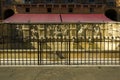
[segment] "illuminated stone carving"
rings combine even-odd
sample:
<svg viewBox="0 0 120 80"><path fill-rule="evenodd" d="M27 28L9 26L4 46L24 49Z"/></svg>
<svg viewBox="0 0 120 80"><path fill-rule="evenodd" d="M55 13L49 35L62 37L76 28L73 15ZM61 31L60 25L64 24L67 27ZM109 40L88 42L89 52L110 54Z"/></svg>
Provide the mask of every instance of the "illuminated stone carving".
<svg viewBox="0 0 120 80"><path fill-rule="evenodd" d="M116 6L120 6L120 0L116 0Z"/></svg>

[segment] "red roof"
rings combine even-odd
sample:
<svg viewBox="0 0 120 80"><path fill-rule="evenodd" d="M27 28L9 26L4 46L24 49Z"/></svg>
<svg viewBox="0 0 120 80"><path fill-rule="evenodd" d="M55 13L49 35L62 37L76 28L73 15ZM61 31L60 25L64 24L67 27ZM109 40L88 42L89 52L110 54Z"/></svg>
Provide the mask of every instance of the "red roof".
<svg viewBox="0 0 120 80"><path fill-rule="evenodd" d="M59 16L59 14L14 14L14 15L10 17L3 21L6 23L30 23L28 22L33 23L57 23L61 22Z"/></svg>
<svg viewBox="0 0 120 80"><path fill-rule="evenodd" d="M73 23L80 22L94 22L92 23L101 22L109 22L113 21L108 18L103 14L62 14L61 17L62 15L63 22L66 22L64 23L69 22Z"/></svg>
<svg viewBox="0 0 120 80"><path fill-rule="evenodd" d="M3 21L6 23L62 23L60 22L67 23L71 23L86 22L95 23L99 22L97 23L106 22L114 22L108 18L103 14L14 14L14 15L10 17Z"/></svg>

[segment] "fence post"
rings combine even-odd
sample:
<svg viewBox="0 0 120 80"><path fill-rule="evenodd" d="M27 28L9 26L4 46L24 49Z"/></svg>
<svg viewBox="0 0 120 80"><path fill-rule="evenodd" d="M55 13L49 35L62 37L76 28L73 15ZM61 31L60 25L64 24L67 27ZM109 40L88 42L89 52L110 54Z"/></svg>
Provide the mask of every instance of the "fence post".
<svg viewBox="0 0 120 80"><path fill-rule="evenodd" d="M41 54L42 50L41 45L41 40L38 39L37 43L38 41L38 65L41 65Z"/></svg>

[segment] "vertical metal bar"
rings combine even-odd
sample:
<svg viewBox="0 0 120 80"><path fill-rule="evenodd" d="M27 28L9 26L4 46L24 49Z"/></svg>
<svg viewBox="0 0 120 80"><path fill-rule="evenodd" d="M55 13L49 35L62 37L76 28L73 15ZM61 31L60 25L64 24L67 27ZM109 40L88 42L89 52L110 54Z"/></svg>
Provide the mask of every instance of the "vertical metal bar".
<svg viewBox="0 0 120 80"><path fill-rule="evenodd" d="M68 62L68 60L67 50L67 46L66 42L67 44L66 39L66 35L63 39L64 40L64 44L65 48L64 46L65 55ZM67 64L66 61L65 64Z"/></svg>
<svg viewBox="0 0 120 80"><path fill-rule="evenodd" d="M15 58L15 65L17 65L18 61L18 54L16 50L17 49L14 49L13 44L14 45L16 45L15 39L16 37L16 32L17 34L16 29L16 28L15 24L12 24L12 30L13 28L12 33L12 44L11 42L12 46L13 51L14 50Z"/></svg>
<svg viewBox="0 0 120 80"><path fill-rule="evenodd" d="M104 36L102 38L103 43L102 41L104 48L103 47L103 52L105 55L106 60L105 61L105 65L106 65L108 61L108 57L107 59L108 55L107 51L109 50L106 50L108 44L106 40L108 39L106 38L108 37Z"/></svg>
<svg viewBox="0 0 120 80"><path fill-rule="evenodd" d="M61 66L63 63L62 62L64 58L64 54L62 50L62 46L63 38L63 34L60 38L60 52L63 57L62 56L61 62ZM61 25L61 27L62 27L62 26Z"/></svg>
<svg viewBox="0 0 120 80"><path fill-rule="evenodd" d="M52 39L53 51L52 49L53 53L53 63L55 63L55 54L56 56L55 51L55 37L52 38Z"/></svg>
<svg viewBox="0 0 120 80"><path fill-rule="evenodd" d="M43 52L42 44L43 38L40 39L39 47L40 51L39 56L40 66L42 63L42 59L45 57L42 57L42 52L43 54L42 50Z"/></svg>
<svg viewBox="0 0 120 80"><path fill-rule="evenodd" d="M68 41L69 45L69 65L71 65L71 50L70 47L71 49L70 40L71 40L70 37L70 30L71 32L70 28L70 24L68 24L69 26L69 43Z"/></svg>
<svg viewBox="0 0 120 80"><path fill-rule="evenodd" d="M97 27L95 25L97 24L93 23L92 24L92 34L91 39L92 49L90 51L91 55L90 58L93 66L94 62L93 63L94 59L94 55L93 57L95 47L94 43L95 44L94 40L94 36L95 30L94 32L94 27ZM92 51L92 52L91 53L91 51Z"/></svg>
<svg viewBox="0 0 120 80"><path fill-rule="evenodd" d="M83 42L84 40L82 36L81 36L80 40L82 41L80 41L81 45L81 50L80 48L81 52L81 57L80 56L81 60L80 64L82 64L82 63L84 56L84 52L82 52L84 50L83 45L84 45Z"/></svg>
<svg viewBox="0 0 120 80"><path fill-rule="evenodd" d="M24 32L23 29L23 24L21 24L22 31L21 39L22 37L21 41L22 40L21 46L23 47L24 43L23 45L24 41L24 37L25 33L22 33ZM21 64L24 65L24 51L22 49L21 54L22 52L21 59Z"/></svg>
<svg viewBox="0 0 120 80"><path fill-rule="evenodd" d="M17 65L20 65L20 58L21 50L20 52L21 47L21 43L19 39L18 41L18 36L19 38L18 33L17 29L16 29L17 27L16 28L17 25L16 23L15 25L15 31L16 31L15 40L14 39L15 43L14 41L16 47L17 59L18 57L17 61ZM20 29L20 25L19 23L19 27ZM17 47L18 44L19 47Z"/></svg>
<svg viewBox="0 0 120 80"><path fill-rule="evenodd" d="M51 42L52 44L51 40L51 36L49 36L49 41L50 47L49 45L50 49L49 48L50 56L50 65L53 60L52 58L54 57L52 57L53 53L51 52L52 48L52 46Z"/></svg>
<svg viewBox="0 0 120 80"><path fill-rule="evenodd" d="M31 46L34 46L34 44L32 44L34 42L34 38L32 40L31 37L35 37L32 35L34 33L31 31L33 29L33 26L32 23L29 23L28 26L30 26L30 34L29 35L30 35L29 43L28 43L30 45L30 47L28 47L28 49L29 51L28 50L26 54L27 54L27 56L29 56L30 55L30 57L27 57L28 60L27 60L27 62L30 62L31 65L31 52L32 52L33 55L32 57L33 57L33 64L35 64L34 51L31 51L32 48L31 48ZM31 43L32 42L32 43ZM29 59L30 58L30 59Z"/></svg>
<svg viewBox="0 0 120 80"><path fill-rule="evenodd" d="M113 64L117 65L116 61L117 63L117 46L118 48L117 43L117 37L115 35L115 42L114 40L115 44L115 50L114 48L115 53L114 54L115 58L114 62L116 63Z"/></svg>
<svg viewBox="0 0 120 80"><path fill-rule="evenodd" d="M86 54L86 63L87 61L90 66L90 57L91 53L90 53L91 41L90 42L91 38L89 35L88 40L88 44L89 48L88 46L88 52Z"/></svg>
<svg viewBox="0 0 120 80"><path fill-rule="evenodd" d="M101 50L102 46L101 44L103 43L100 41L100 57L99 55L100 61L100 66L101 64L101 58L102 60L101 54L102 48Z"/></svg>
<svg viewBox="0 0 120 80"><path fill-rule="evenodd" d="M19 54L18 55L18 62L17 60L18 64L19 66L21 61L20 55L21 53L22 52L18 53L20 52L15 49L15 53ZM15 46L18 42L18 40L16 40L16 35L18 32L17 33L16 28L17 27L13 27L15 31L15 37L13 41L15 44ZM19 43L20 45L22 44L20 43ZM16 48L19 49L19 47ZM16 26L16 24L14 25ZM13 47L12 49L14 49ZM19 26L20 28L20 25Z"/></svg>
<svg viewBox="0 0 120 80"><path fill-rule="evenodd" d="M107 61L106 60L106 51L105 46L106 48L105 44L106 46L106 40L105 42L106 37L103 37L103 42L104 40L103 44L104 42L104 52L103 50L104 58L104 64L105 66Z"/></svg>
<svg viewBox="0 0 120 80"><path fill-rule="evenodd" d="M119 49L118 47L119 51L118 56L119 57L118 61L119 59L119 66L120 64L120 35L118 38L119 41L118 42L119 44L118 45Z"/></svg>
<svg viewBox="0 0 120 80"><path fill-rule="evenodd" d="M57 54L59 50L59 46L58 39L58 35L56 39L55 37L56 40L55 40L57 43L57 50L55 50L55 54L57 55L57 64L59 64L59 58L60 58ZM56 44L55 45L56 47Z"/></svg>
<svg viewBox="0 0 120 80"><path fill-rule="evenodd" d="M96 56L95 61L97 66L98 62L97 61L99 51L98 53L98 49L100 48L97 48L98 46L99 38L97 37L96 36L96 53L95 51ZM100 40L101 40L102 39L100 39Z"/></svg>
<svg viewBox="0 0 120 80"><path fill-rule="evenodd" d="M29 25L29 38L27 42L27 45L32 43L30 43L31 39L31 25L29 24L24 25L28 27ZM28 65L28 54L30 50L31 49L27 50L29 49L26 49L25 54L25 63L26 61L25 65ZM25 45L25 44L24 43L24 45Z"/></svg>
<svg viewBox="0 0 120 80"><path fill-rule="evenodd" d="M53 35L54 34L51 35L51 32L49 28L49 36L48 34L49 38L49 46L50 58L50 66L52 64L53 60L53 53L51 52L52 48L52 42L51 38ZM53 30L53 26L49 26L52 28Z"/></svg>
<svg viewBox="0 0 120 80"><path fill-rule="evenodd" d="M0 65L2 65L2 54L0 50ZM0 42L0 46L2 44L2 35L0 35L0 39L1 37ZM1 31L2 29L3 24L1 22L0 25ZM2 34L2 31L1 32ZM2 47L0 47L0 48L1 48Z"/></svg>
<svg viewBox="0 0 120 80"><path fill-rule="evenodd" d="M109 45L110 47L109 42L110 38L108 36L107 40L108 38L108 50L107 48L108 52L108 65L110 65L110 59L109 61L110 57L110 54Z"/></svg>
<svg viewBox="0 0 120 80"><path fill-rule="evenodd" d="M49 25L50 24L45 24L44 28L45 30L45 36L43 42L44 40L43 45L43 50L45 48L46 60L46 65L50 63L48 63L49 61L49 59L47 51L47 41L46 43L47 37L47 28ZM44 48L44 46L45 46L45 47ZM44 56L44 53L43 54Z"/></svg>
<svg viewBox="0 0 120 80"><path fill-rule="evenodd" d="M80 24L77 24L76 29L76 37L74 41L75 41L76 41L77 38L77 43L75 44L75 48L76 48L76 44L77 44L77 66L79 64L79 55L83 54L81 53L79 53L78 50L82 50L78 48L79 40L78 42L79 37L78 34L78 30L77 30ZM82 46L82 43L81 45L82 42L80 42L80 46ZM81 60L82 59L82 56L80 56ZM81 37L80 35L80 39L81 41ZM76 53L76 50L75 51ZM73 52L73 54L74 54L74 53ZM83 61L81 61L81 62L82 62ZM75 42L74 42L74 43L75 43Z"/></svg>
<svg viewBox="0 0 120 80"><path fill-rule="evenodd" d="M7 56L6 54L7 62L6 64L9 65L9 61L8 57L9 59L8 54L8 46L9 48L8 44L9 46L8 38L8 28L5 30L7 30L6 34L7 34L5 37L6 38L5 47L7 51L6 52ZM7 26L9 27L8 24Z"/></svg>
<svg viewBox="0 0 120 80"><path fill-rule="evenodd" d="M101 46L102 54L101 52L102 55L102 59L103 57L102 62L103 60L103 65L107 64L106 63L105 54L106 56L105 51L105 44L104 37L102 37L102 40L101 45L103 42L104 46L104 51L102 48L102 44Z"/></svg>
<svg viewBox="0 0 120 80"><path fill-rule="evenodd" d="M6 33L7 35L7 33L6 31L5 35L4 39L5 37L5 45L4 50L5 48L5 55L6 65L8 65L8 44L7 40L8 42L7 37ZM6 26L8 26L7 24ZM7 28L6 30L8 30Z"/></svg>
<svg viewBox="0 0 120 80"><path fill-rule="evenodd" d="M38 38L37 41L38 46L37 44L38 47L38 51L37 49L38 53L37 51L38 55L38 65L42 64L41 63L41 59L40 61L41 57L40 55L41 53L41 39L40 42Z"/></svg>
<svg viewBox="0 0 120 80"><path fill-rule="evenodd" d="M106 45L105 49L106 48L105 50L107 55L107 65L109 65L109 39L108 35L106 36L105 37L105 41ZM106 30L105 28L106 33L109 33L108 30L109 32L108 25L109 24L105 24Z"/></svg>
<svg viewBox="0 0 120 80"><path fill-rule="evenodd" d="M30 62L31 60L31 56L32 58L31 54L33 54L34 58L33 56L34 60L34 66L36 63L36 51L37 45L36 47L36 42L38 42L38 36L34 35L36 37L32 39L33 43L33 45L35 49L33 51L33 48L30 49L32 49L30 53ZM36 26L34 27L36 28ZM35 29L35 30L36 30L37 29Z"/></svg>
<svg viewBox="0 0 120 80"><path fill-rule="evenodd" d="M2 61L3 65L5 65L4 62L5 62L4 57L4 34L3 36L4 29L2 27L2 51L3 49L2 54ZM5 27L5 24L3 24L3 27Z"/></svg>
<svg viewBox="0 0 120 80"><path fill-rule="evenodd" d="M2 23L0 24L1 26L0 25L1 31L1 45L0 58L0 65L3 65L3 31L4 23Z"/></svg>
<svg viewBox="0 0 120 80"><path fill-rule="evenodd" d="M48 40L48 39L47 35L43 43L45 46L46 47L44 47L46 51L45 50L46 54L45 52L46 56L46 65L48 62L49 59L50 61L49 55L49 51L47 50L48 48L47 44ZM43 54L44 56L44 53ZM44 57L43 58L44 60Z"/></svg>
<svg viewBox="0 0 120 80"><path fill-rule="evenodd" d="M3 64L4 66L6 61L5 58L5 47L4 49L5 40L4 33L2 33L3 37ZM6 27L6 25L3 26ZM4 32L4 29L3 30Z"/></svg>
<svg viewBox="0 0 120 80"><path fill-rule="evenodd" d="M27 43L31 46L27 48L29 48L29 49L26 54L26 58L27 62L26 60L28 66L30 61L30 65L31 63L31 62L29 58L30 58L29 55L31 55L31 51L33 54L33 64L35 64L35 61L34 54L35 56L34 51L31 50L31 48L32 50L31 45L34 46L34 36L32 30L33 28L34 30L33 25L32 23L28 23L28 26L30 26L30 36L29 43Z"/></svg>
<svg viewBox="0 0 120 80"><path fill-rule="evenodd" d="M105 59L107 56L105 55L107 55L105 51L105 46L106 48L105 44L106 46L105 42L106 44L105 37L104 35L103 38L104 49ZM105 60L106 62L108 61L106 60Z"/></svg>
<svg viewBox="0 0 120 80"><path fill-rule="evenodd" d="M87 29L85 29L85 36L84 36L84 39L85 41L84 41L84 45L85 45L85 51L84 51L84 60L83 60L83 63L86 65L86 53L88 52L86 50L87 50ZM86 27L84 26L84 27ZM85 25L85 24L84 24ZM88 25L89 25L89 24Z"/></svg>
<svg viewBox="0 0 120 80"><path fill-rule="evenodd" d="M70 56L73 57L73 65L76 64L76 61L78 61L78 58L76 57L76 55L78 56L78 54L76 53L76 51L74 51L74 49L73 49L73 43L72 43L72 39L73 39L73 32L74 32L75 24L71 24L70 29L71 29L71 40L70 40L70 45L71 45L71 53L73 56ZM77 58L77 59L76 59Z"/></svg>
<svg viewBox="0 0 120 80"><path fill-rule="evenodd" d="M100 32L101 33L100 36L100 41L102 45L100 45L104 47L101 49L104 55L105 54L106 56L105 49L105 42L106 44L105 39L105 35L106 37L105 33L105 29L106 27L104 23L101 24L102 27L100 28L102 28Z"/></svg>
<svg viewBox="0 0 120 80"><path fill-rule="evenodd" d="M114 55L113 57L114 53L113 54L114 46L114 37L112 35L112 40L111 45L112 49L111 54L111 63L113 66L114 62Z"/></svg>
<svg viewBox="0 0 120 80"><path fill-rule="evenodd" d="M36 24L32 24L34 32L35 31L33 35L34 35L34 38L30 41L33 42L33 45L34 47L30 47L31 51L29 55L30 66L31 64L35 65L38 64L38 60L37 59L38 59L38 55L37 54L38 54L38 28L37 27ZM34 63L32 63L32 58L34 59ZM32 54L34 57L32 57ZM37 50L37 51L36 50ZM37 56L36 55L37 55Z"/></svg>
<svg viewBox="0 0 120 80"><path fill-rule="evenodd" d="M11 52L11 59L10 62L11 60L11 65L16 63L15 62L14 60L15 60L13 56L12 58L12 55L16 54L12 51L12 33L13 35L12 29L10 33L11 34L7 34L9 37L10 42L9 43L10 48ZM8 31L13 28L11 27L14 25L10 24L8 25L6 26L8 26L7 29Z"/></svg>

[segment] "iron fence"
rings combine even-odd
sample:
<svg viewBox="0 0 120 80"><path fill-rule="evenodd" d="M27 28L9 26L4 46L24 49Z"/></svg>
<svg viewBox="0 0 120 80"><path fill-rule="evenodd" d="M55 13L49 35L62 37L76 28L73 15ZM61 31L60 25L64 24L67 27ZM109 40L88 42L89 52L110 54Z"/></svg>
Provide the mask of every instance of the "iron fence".
<svg viewBox="0 0 120 80"><path fill-rule="evenodd" d="M74 24L76 23L66 24L68 23L60 24L33 24L31 23L27 24L21 23L23 24L8 23L10 24L1 23L0 26L0 65L120 65L120 38L119 33L120 35L120 30L119 23L82 23Z"/></svg>

